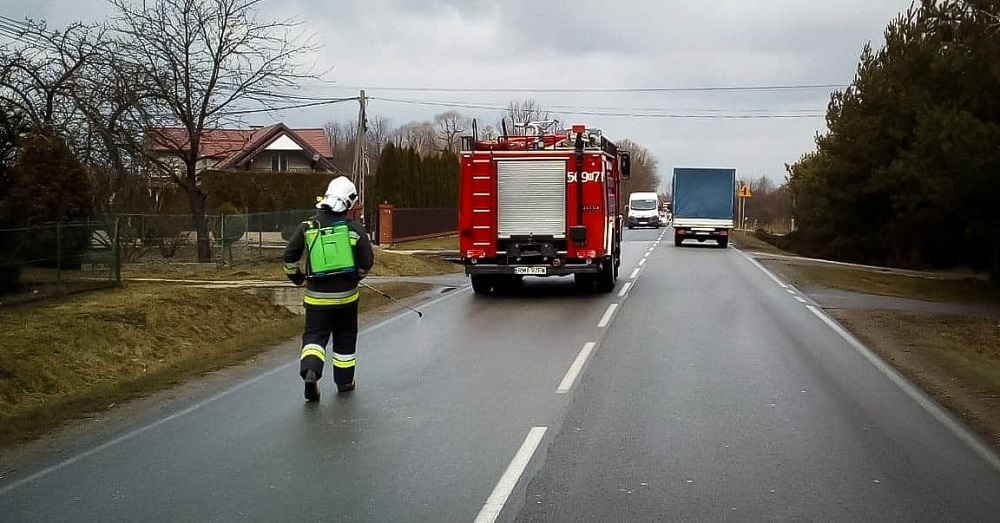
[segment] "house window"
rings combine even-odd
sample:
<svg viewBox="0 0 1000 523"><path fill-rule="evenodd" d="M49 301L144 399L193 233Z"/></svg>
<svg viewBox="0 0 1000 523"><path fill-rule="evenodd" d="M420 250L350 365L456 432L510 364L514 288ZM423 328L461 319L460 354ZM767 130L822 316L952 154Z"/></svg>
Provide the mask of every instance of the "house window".
<svg viewBox="0 0 1000 523"><path fill-rule="evenodd" d="M288 169L288 161L286 153L272 153L272 161L271 170L275 172L286 172Z"/></svg>

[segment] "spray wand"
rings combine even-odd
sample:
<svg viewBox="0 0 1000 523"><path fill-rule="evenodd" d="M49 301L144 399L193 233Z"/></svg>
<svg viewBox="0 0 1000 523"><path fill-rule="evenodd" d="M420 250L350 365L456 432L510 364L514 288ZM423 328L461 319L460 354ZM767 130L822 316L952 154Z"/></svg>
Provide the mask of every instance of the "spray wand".
<svg viewBox="0 0 1000 523"><path fill-rule="evenodd" d="M360 285L390 300L394 302L399 302L401 301L386 293L363 282L360 282ZM407 309L417 314L419 318L422 318L422 312L408 306L402 305Z"/></svg>

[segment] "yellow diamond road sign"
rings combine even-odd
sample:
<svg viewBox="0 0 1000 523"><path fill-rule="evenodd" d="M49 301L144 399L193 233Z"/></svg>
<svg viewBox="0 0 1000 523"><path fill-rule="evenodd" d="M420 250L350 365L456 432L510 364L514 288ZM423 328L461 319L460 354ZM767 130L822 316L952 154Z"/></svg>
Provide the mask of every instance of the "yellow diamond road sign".
<svg viewBox="0 0 1000 523"><path fill-rule="evenodd" d="M742 185L739 190L738 195L741 198L748 198L752 197L752 193L749 185Z"/></svg>

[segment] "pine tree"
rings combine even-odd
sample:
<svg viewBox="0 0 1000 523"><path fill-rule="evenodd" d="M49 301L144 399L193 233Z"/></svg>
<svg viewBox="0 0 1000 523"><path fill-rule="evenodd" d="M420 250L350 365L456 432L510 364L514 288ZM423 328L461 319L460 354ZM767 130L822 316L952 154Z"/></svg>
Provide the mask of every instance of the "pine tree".
<svg viewBox="0 0 1000 523"><path fill-rule="evenodd" d="M66 269L79 268L82 255L89 246L91 232L89 226L69 223L90 216L93 204L93 194L86 171L57 132L52 129L42 129L26 136L13 171L6 196L0 204L0 221L22 226L38 226L26 243L27 252L20 256L24 259L39 260L36 264L44 266L55 266Z"/></svg>

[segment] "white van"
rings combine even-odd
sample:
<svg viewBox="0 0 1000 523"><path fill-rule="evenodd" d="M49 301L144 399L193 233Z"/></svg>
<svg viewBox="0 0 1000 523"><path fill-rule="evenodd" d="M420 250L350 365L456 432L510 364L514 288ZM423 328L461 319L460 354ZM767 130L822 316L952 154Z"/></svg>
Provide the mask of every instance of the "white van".
<svg viewBox="0 0 1000 523"><path fill-rule="evenodd" d="M629 195L627 219L627 225L629 229L642 226L658 228L662 225L660 217L660 205L658 193L652 192L634 192Z"/></svg>

